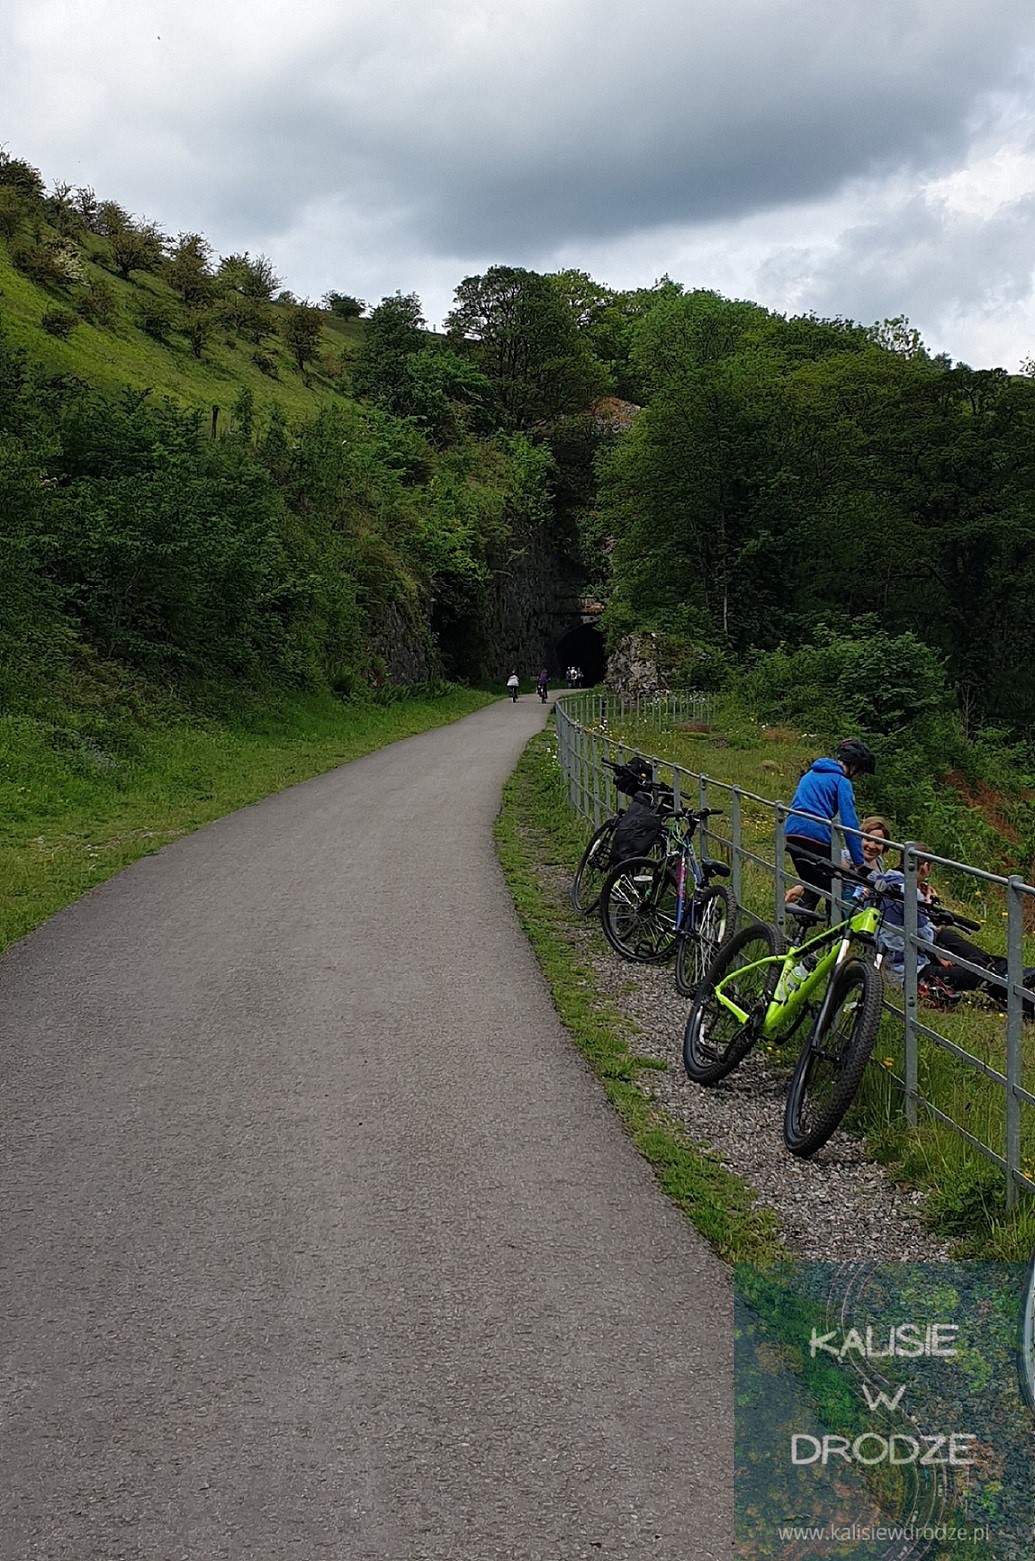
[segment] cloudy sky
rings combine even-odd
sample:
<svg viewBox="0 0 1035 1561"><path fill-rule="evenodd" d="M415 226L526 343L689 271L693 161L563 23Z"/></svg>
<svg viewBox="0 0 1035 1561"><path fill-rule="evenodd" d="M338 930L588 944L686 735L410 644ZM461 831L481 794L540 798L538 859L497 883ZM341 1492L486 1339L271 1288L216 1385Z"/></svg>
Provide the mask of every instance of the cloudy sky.
<svg viewBox="0 0 1035 1561"><path fill-rule="evenodd" d="M220 252L266 252L295 293L317 298L332 287L375 301L396 289L419 292L430 320L442 318L458 279L501 261L545 270L574 265L615 286L648 285L662 274L789 312L814 311L866 321L905 313L933 348L975 365L1016 365L1035 351L1035 7L1020 0L625 0L78 0L5 0L0 11L0 142L53 179L88 185L171 231L202 230Z"/></svg>

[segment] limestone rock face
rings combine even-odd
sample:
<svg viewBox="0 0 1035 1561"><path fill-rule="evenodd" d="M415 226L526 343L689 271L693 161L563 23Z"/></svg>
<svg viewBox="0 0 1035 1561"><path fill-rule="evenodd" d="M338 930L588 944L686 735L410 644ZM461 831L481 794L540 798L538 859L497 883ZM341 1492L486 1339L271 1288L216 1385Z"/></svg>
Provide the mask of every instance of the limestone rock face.
<svg viewBox="0 0 1035 1561"><path fill-rule="evenodd" d="M428 625L420 621L416 614L408 614L399 604L391 603L382 608L375 629L368 642L370 651L382 672L381 680L402 687L434 681L442 676L442 663Z"/></svg>
<svg viewBox="0 0 1035 1561"><path fill-rule="evenodd" d="M608 661L606 683L611 691L626 698L651 697L670 693L670 687L659 666L660 637L652 631L625 636L616 646Z"/></svg>

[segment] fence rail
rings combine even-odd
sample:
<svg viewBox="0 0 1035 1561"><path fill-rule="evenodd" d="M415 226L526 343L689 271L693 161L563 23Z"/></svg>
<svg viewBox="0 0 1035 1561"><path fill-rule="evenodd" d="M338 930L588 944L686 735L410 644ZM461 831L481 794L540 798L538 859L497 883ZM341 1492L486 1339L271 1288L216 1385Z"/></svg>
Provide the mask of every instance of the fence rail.
<svg viewBox="0 0 1035 1561"><path fill-rule="evenodd" d="M981 1058L918 1016L918 970L933 953L962 969L976 968L926 941L918 931L918 849L915 842L889 843L888 849L901 851L904 879L904 970L901 990L886 982L885 1008L902 1026L901 1071L889 1066L888 1075L898 1086L906 1120L915 1127L922 1112L943 1124L1004 1173L1006 1206L1013 1206L1021 1193L1035 1192L1035 1116L1035 1094L1025 1087L1024 1026L1024 908L1035 889L1017 876L1006 877L924 852L924 859L951 872L957 885L982 899L1005 920L1006 974L1000 978L981 970L982 977L1005 993L1005 1023L998 1057ZM602 763L605 758L621 760L634 750L629 741L611 733L611 726L635 721L647 735L682 721L707 721L710 706L706 696L687 695L631 700L590 690L559 697L556 706L558 754L572 808L597 826L619 805L611 774ZM701 852L723 855L730 865L730 884L738 905L745 906L745 875L768 875L772 885L772 920L784 931L787 916L786 891L797 880L784 863L785 825L790 806L679 766L655 754L647 754L657 778L662 768L675 792L675 805L724 808L722 828L709 818L701 827ZM932 1076L930 1047L995 1090L998 1105L985 1115L984 1138L976 1098L956 1103L966 1122L942 1108L924 1074ZM841 903L840 885L835 877L833 895ZM750 814L754 829L746 829L745 814Z"/></svg>

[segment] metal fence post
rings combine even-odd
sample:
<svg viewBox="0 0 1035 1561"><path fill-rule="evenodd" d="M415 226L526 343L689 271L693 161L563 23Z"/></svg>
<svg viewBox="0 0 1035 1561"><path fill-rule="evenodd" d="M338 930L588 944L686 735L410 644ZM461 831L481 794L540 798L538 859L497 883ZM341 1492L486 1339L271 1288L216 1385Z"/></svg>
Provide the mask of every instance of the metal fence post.
<svg viewBox="0 0 1035 1561"><path fill-rule="evenodd" d="M1022 1084L1023 975L1023 880L1012 874L1006 891L1007 909L1007 981L1006 1058L1006 1150L1007 1170L1006 1199L1008 1209L1015 1205L1020 1192L1021 1138L1020 1101L1015 1090Z"/></svg>
<svg viewBox="0 0 1035 1561"><path fill-rule="evenodd" d="M742 838L741 831L741 796L738 789L732 792L731 805L731 886L734 899L738 907L742 904L741 863Z"/></svg>
<svg viewBox="0 0 1035 1561"><path fill-rule="evenodd" d="M575 779L575 811L580 817L584 816L583 797L582 798L584 761L585 729L580 725L576 734L576 760L574 773Z"/></svg>
<svg viewBox="0 0 1035 1561"><path fill-rule="evenodd" d="M917 863L915 843L908 842L903 853L904 896L903 915L904 946L903 953L904 1063L903 1076L905 1091L904 1113L910 1126L916 1127L918 1119L918 1085L917 984L919 951L917 947L918 926Z"/></svg>
<svg viewBox="0 0 1035 1561"><path fill-rule="evenodd" d="M774 810L775 816L775 851L774 860L775 882L775 921L781 933L785 933L786 919L786 875L784 865L785 841L785 823L787 812L785 805L777 803Z"/></svg>
<svg viewBox="0 0 1035 1561"><path fill-rule="evenodd" d="M708 778L702 774L698 780L698 810L705 810L708 806ZM702 819L699 825L699 840L701 856L706 856L708 849L708 819Z"/></svg>
<svg viewBox="0 0 1035 1561"><path fill-rule="evenodd" d="M599 753L599 739L594 733L591 746L591 756L592 772L591 776L592 792L592 820L594 830L598 828L602 821L600 786L600 779L602 767Z"/></svg>

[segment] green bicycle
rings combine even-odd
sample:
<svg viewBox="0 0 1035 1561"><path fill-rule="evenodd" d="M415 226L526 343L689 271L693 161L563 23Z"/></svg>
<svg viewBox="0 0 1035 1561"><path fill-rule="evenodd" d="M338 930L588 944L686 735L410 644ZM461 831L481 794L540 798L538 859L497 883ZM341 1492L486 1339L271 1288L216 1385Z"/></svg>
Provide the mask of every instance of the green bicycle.
<svg viewBox="0 0 1035 1561"><path fill-rule="evenodd" d="M852 957L853 942L874 948L883 913L880 898L788 950L778 929L762 922L744 928L719 952L698 989L684 1032L683 1061L690 1079L710 1085L731 1074L758 1041L785 1042L808 1020L812 1022L788 1089L783 1132L788 1149L801 1158L815 1153L834 1133L857 1092L877 1034L883 1002L883 982L878 968L880 956ZM797 912L800 921L823 920L822 913Z"/></svg>

